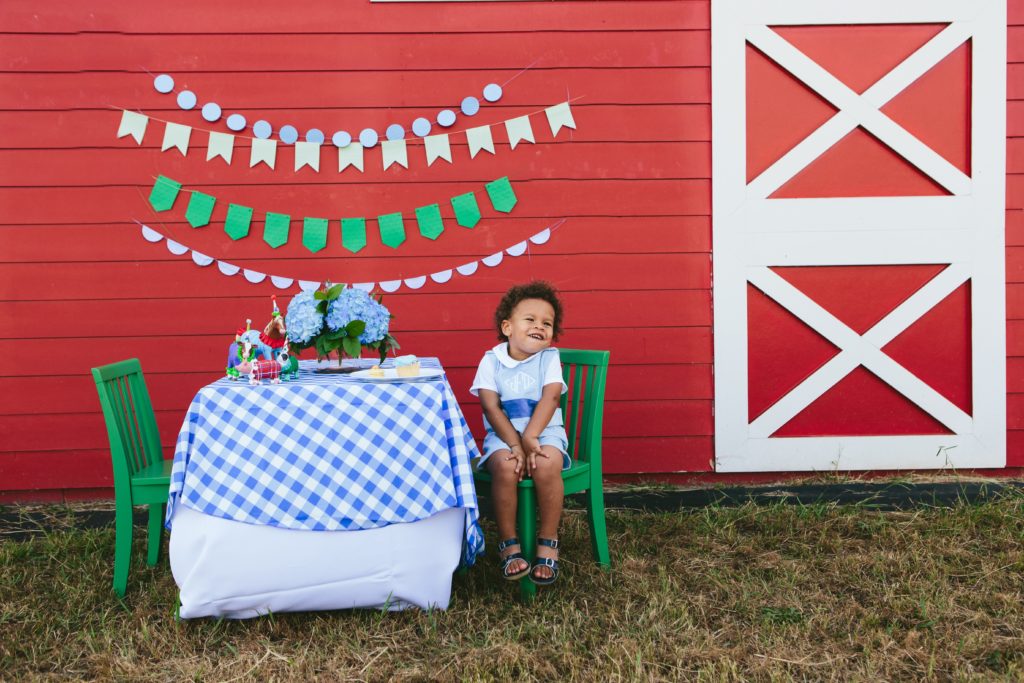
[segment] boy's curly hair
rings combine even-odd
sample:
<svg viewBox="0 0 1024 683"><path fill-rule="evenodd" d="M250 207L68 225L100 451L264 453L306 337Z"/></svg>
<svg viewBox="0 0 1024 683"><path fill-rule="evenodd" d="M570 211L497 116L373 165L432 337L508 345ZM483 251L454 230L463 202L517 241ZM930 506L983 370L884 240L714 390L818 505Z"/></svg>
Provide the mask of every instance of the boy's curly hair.
<svg viewBox="0 0 1024 683"><path fill-rule="evenodd" d="M536 280L525 284L514 286L507 291L501 299L495 312L494 321L499 341L507 341L507 337L501 332L502 322L510 318L515 307L522 301L528 299L537 299L545 301L551 305L554 311L553 331L552 338L556 342L563 330L562 325L563 312L562 305L557 292L553 285L545 281Z"/></svg>

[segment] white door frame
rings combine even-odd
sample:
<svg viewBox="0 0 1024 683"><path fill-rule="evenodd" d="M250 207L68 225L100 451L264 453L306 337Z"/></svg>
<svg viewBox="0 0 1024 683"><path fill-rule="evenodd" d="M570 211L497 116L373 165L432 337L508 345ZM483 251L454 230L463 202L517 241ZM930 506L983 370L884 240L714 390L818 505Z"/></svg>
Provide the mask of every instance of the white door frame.
<svg viewBox="0 0 1024 683"><path fill-rule="evenodd" d="M714 0L712 7L713 230L715 367L715 450L717 471L802 471L1005 466L1006 421L1004 196L1005 190L1006 0L869 0ZM951 194L938 197L768 199L771 194L859 125L866 129ZM770 437L776 430L861 364L949 429L950 435L892 436ZM760 290L839 348L840 353L751 422L748 415L747 283ZM838 112L749 183L746 174L746 44L756 47L834 106ZM949 25L863 93L859 95L774 32L769 25L945 23ZM945 264L949 266L863 335L855 332L769 268L776 266L878 265L882 264ZM968 39L972 40L971 83L971 178L879 110ZM967 414L880 349L966 281L971 283L972 415Z"/></svg>

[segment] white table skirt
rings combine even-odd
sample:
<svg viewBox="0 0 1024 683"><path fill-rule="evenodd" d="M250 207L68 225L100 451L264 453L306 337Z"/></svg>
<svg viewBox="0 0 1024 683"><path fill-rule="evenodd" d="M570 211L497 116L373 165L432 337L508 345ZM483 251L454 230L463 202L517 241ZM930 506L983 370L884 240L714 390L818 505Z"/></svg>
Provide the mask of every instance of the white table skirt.
<svg viewBox="0 0 1024 683"><path fill-rule="evenodd" d="M180 504L175 508L169 550L170 567L180 592L181 618L206 617L249 618L272 612L324 610L351 608L447 608L450 598L452 574L459 564L465 525L465 509L451 508L420 521L365 530L325 532L291 530L268 526L258 526L209 516Z"/></svg>

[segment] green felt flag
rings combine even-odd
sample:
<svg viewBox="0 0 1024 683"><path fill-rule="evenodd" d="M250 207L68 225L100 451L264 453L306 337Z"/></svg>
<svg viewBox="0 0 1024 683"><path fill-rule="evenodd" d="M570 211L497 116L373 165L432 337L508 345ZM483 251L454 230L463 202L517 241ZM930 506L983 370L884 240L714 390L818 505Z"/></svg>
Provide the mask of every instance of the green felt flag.
<svg viewBox="0 0 1024 683"><path fill-rule="evenodd" d="M225 232L234 240L240 239L248 235L253 214L252 208L234 204L229 204L227 215L225 222Z"/></svg>
<svg viewBox="0 0 1024 683"><path fill-rule="evenodd" d="M181 184L160 174L155 182L150 195L149 201L154 210L160 212L171 209L181 188Z"/></svg>
<svg viewBox="0 0 1024 683"><path fill-rule="evenodd" d="M346 218L341 220L342 230L342 243L345 248L354 253L358 252L365 247L367 242L366 237L365 218Z"/></svg>
<svg viewBox="0 0 1024 683"><path fill-rule="evenodd" d="M326 246L328 225L328 219L305 217L304 222L302 242L305 247L314 253L322 249Z"/></svg>
<svg viewBox="0 0 1024 683"><path fill-rule="evenodd" d="M438 204L433 204L427 206L416 208L415 212L421 235L430 239L435 240L442 233L444 229L439 206Z"/></svg>
<svg viewBox="0 0 1024 683"><path fill-rule="evenodd" d="M287 242L290 223L290 215L267 212L266 217L264 235L264 241L273 248L279 247Z"/></svg>
<svg viewBox="0 0 1024 683"><path fill-rule="evenodd" d="M508 177L503 177L485 185L492 204L495 210L506 213L510 212L517 202L516 196L512 188Z"/></svg>
<svg viewBox="0 0 1024 683"><path fill-rule="evenodd" d="M481 216L475 196L473 192L469 192L452 198L451 201L455 214L457 223L463 227L472 228L479 222Z"/></svg>
<svg viewBox="0 0 1024 683"><path fill-rule="evenodd" d="M216 201L215 197L197 191L193 191L190 198L186 213L186 219L192 227L197 228L209 224L211 215Z"/></svg>
<svg viewBox="0 0 1024 683"><path fill-rule="evenodd" d="M405 240L405 232L403 220L401 213L392 213L378 216L378 222L382 243L389 247L396 248L402 244Z"/></svg>

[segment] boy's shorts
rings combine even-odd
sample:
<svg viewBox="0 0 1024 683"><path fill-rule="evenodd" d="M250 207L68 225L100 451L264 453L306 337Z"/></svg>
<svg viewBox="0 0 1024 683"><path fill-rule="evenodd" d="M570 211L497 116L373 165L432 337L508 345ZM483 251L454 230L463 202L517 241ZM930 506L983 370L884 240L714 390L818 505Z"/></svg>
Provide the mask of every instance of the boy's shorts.
<svg viewBox="0 0 1024 683"><path fill-rule="evenodd" d="M568 470L572 463L567 451L568 445L565 429L561 426L547 426L538 437L539 443L543 446L551 446L556 448L563 456L562 470ZM486 435L483 444L483 454L476 464L477 468L483 470L486 461L493 453L502 450L508 450L508 445L493 433L489 431Z"/></svg>

